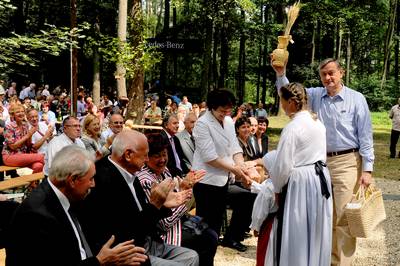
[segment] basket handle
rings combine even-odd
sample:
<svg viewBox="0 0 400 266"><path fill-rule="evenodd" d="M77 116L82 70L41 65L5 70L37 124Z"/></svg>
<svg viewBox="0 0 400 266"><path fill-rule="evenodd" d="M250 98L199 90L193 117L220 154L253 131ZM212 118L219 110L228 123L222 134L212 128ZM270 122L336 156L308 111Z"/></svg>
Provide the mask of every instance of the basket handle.
<svg viewBox="0 0 400 266"><path fill-rule="evenodd" d="M372 195L375 190L376 192L376 187L374 185L370 184L365 190L365 187L362 185L361 184L355 196L357 200L361 200L360 199L364 200L366 199L366 195Z"/></svg>
<svg viewBox="0 0 400 266"><path fill-rule="evenodd" d="M358 200L363 199L361 200L365 200L365 189L363 185L360 185L358 191L356 193L355 198Z"/></svg>

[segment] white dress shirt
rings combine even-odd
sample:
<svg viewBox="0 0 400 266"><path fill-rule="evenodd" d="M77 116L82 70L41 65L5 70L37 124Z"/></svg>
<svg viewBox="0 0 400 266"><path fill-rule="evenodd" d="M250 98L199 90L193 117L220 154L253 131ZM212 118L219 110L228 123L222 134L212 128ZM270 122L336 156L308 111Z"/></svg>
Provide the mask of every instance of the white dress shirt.
<svg viewBox="0 0 400 266"><path fill-rule="evenodd" d="M84 149L85 149L85 146L83 142L78 138L73 141L64 133L60 135L53 138L48 145L47 150L45 154L45 164L43 170L45 175L49 175L49 170L51 166L52 160L57 152L61 150L64 147L73 144L75 144Z"/></svg>
<svg viewBox="0 0 400 266"><path fill-rule="evenodd" d="M83 260L87 258L87 256L85 250L82 245L81 238L80 240L79 234L75 225L68 211L70 207L70 204L68 199L57 187L53 185L50 179L48 179L49 184L51 188L52 188L60 202L66 215L67 215L69 221L72 227L78 242L80 251L81 259Z"/></svg>
<svg viewBox="0 0 400 266"><path fill-rule="evenodd" d="M140 211L144 210L143 209L137 197L136 192L134 186L134 181L136 177L137 176L133 175L127 171L119 165L113 161L110 157L108 157L109 161L119 170L121 174L124 178L127 184L130 189L135 200Z"/></svg>

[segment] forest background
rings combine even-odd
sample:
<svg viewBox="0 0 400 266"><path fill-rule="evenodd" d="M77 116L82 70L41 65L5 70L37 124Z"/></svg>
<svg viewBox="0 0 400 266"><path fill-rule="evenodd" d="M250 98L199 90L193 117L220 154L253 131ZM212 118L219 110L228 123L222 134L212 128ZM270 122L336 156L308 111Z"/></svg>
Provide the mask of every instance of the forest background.
<svg viewBox="0 0 400 266"><path fill-rule="evenodd" d="M278 109L274 72L270 66L269 54L277 47L277 36L281 34L286 22L285 11L294 1L256 0L58 0L0 0L0 77L6 84L15 80L19 86L34 82L38 84L49 84L51 88L58 86L70 88L70 47L76 48L78 61L78 83L90 91L96 104L104 93L114 96L128 96L131 100L129 113L140 118L144 94L151 87L154 92L172 94L178 92L188 96L193 103L203 100L210 89L224 87L234 90L240 102L264 102L271 113L276 113ZM317 68L320 61L328 57L338 58L345 69L344 84L365 94L371 111L384 111L394 104L400 95L399 82L399 59L400 25L398 0L355 1L347 0L312 0L302 2L302 9L291 33L295 42L289 46L289 61L286 73L290 80L301 82L308 86L315 86L320 84ZM193 48L185 50L148 48L145 41L151 38L160 41L168 40L185 42ZM127 23L124 29L124 19Z"/></svg>

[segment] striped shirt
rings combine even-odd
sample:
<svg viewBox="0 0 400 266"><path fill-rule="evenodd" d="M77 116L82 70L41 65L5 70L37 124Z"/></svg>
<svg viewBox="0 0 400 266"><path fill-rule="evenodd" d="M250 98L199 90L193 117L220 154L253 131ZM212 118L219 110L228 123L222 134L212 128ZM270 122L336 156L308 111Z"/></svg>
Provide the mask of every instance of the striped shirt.
<svg viewBox="0 0 400 266"><path fill-rule="evenodd" d="M187 212L187 208L185 204L184 204L176 208L171 209L172 215L163 219L159 220L159 227L163 233L161 237L162 237L165 243L173 245L180 246L181 244L182 225L181 221L181 217ZM156 175L152 170L145 165L141 170L135 173L139 180L145 192L148 199L150 199L151 192L151 188L154 184L158 184L167 178L172 178L169 171L166 167L164 171L161 175Z"/></svg>
<svg viewBox="0 0 400 266"><path fill-rule="evenodd" d="M327 152L337 152L355 148L359 148L359 153L362 158L362 171L373 171L374 155L372 125L369 109L365 98L362 94L343 85L341 90L337 95L330 97L327 93L326 89L322 87L307 88L308 102L309 106L313 112L317 113L318 117L326 127ZM278 89L289 82L285 76L277 78L276 84Z"/></svg>

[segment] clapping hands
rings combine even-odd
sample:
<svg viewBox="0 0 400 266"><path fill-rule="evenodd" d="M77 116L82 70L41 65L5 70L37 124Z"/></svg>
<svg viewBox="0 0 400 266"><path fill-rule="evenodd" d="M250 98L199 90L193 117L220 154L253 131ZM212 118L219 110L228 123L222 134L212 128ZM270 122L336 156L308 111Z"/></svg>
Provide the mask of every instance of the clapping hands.
<svg viewBox="0 0 400 266"><path fill-rule="evenodd" d="M195 184L200 181L201 181L204 176L205 176L206 172L205 170L198 170L196 171L190 171L182 181L181 183L180 181L180 186L179 186L181 190L192 189L194 185Z"/></svg>
<svg viewBox="0 0 400 266"><path fill-rule="evenodd" d="M151 189L150 202L152 204L159 209L163 206L168 208L172 208L177 207L187 202L191 198L192 194L190 189L178 192L172 191L175 187L175 183L173 179L167 178L158 184L154 184Z"/></svg>

